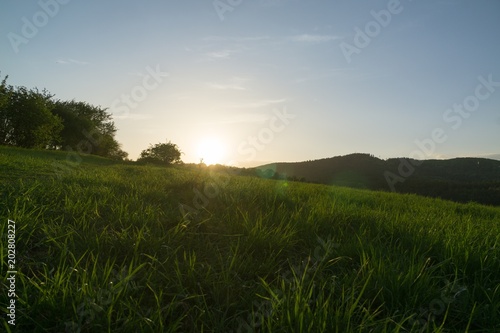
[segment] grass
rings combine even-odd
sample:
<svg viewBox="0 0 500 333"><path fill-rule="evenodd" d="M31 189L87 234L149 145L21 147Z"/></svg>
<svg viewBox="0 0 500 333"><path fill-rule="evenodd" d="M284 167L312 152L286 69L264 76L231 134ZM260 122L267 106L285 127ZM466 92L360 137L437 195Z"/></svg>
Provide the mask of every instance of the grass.
<svg viewBox="0 0 500 333"><path fill-rule="evenodd" d="M473 204L461 204L414 196L227 175L202 169L151 167L120 163L88 156L62 173L55 172L54 161L65 162L67 155L61 152L46 152L0 147L0 220L16 220L17 290L16 326L9 326L3 314L0 325L8 332L410 332L495 332L500 330L500 209ZM1 222L2 290L0 297L1 311L7 313L7 225Z"/></svg>

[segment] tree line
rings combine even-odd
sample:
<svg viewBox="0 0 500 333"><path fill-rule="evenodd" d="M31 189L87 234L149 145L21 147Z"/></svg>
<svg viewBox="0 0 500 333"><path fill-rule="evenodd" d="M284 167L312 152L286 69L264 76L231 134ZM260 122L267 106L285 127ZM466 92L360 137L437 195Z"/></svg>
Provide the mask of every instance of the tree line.
<svg viewBox="0 0 500 333"><path fill-rule="evenodd" d="M123 160L129 155L121 149L120 143L115 139L116 127L112 119L112 115L104 108L75 100L65 101L57 99L45 89L41 91L37 88L29 89L23 86L17 87L7 84L8 75L2 79L0 74L0 144L28 148L76 151L80 153L96 155L114 159Z"/></svg>

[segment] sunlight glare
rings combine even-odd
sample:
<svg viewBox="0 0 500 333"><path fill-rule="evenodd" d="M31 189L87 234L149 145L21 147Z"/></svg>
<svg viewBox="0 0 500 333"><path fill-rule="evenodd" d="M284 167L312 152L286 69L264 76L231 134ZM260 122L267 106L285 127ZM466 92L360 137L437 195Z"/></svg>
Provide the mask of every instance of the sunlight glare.
<svg viewBox="0 0 500 333"><path fill-rule="evenodd" d="M203 161L206 165L219 164L223 163L223 159L226 153L226 149L224 144L218 139L214 138L205 138L199 143L198 150L198 156L199 160L203 159Z"/></svg>

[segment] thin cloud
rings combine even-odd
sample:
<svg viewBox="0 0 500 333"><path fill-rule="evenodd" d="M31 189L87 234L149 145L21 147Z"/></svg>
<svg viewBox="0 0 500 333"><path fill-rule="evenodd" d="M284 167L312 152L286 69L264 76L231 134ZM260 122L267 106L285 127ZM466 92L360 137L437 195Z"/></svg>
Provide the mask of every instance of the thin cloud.
<svg viewBox="0 0 500 333"><path fill-rule="evenodd" d="M341 37L334 35L318 35L304 34L300 34L302 35L297 35L289 37L289 40L294 42L311 43L322 43L329 42L335 40L341 39Z"/></svg>
<svg viewBox="0 0 500 333"><path fill-rule="evenodd" d="M234 54L238 52L237 50L231 49L223 49L223 50L206 53L206 55L209 59L214 60L228 59Z"/></svg>
<svg viewBox="0 0 500 333"><path fill-rule="evenodd" d="M500 154L488 154L484 155L479 155L478 157L490 159L500 160Z"/></svg>
<svg viewBox="0 0 500 333"><path fill-rule="evenodd" d="M263 7L270 7L281 6L286 4L291 1L289 0L261 0L259 4Z"/></svg>
<svg viewBox="0 0 500 333"><path fill-rule="evenodd" d="M56 60L56 63L64 65L78 65L80 66L89 65L89 62L81 61L73 59L63 59L59 58L61 59Z"/></svg>
<svg viewBox="0 0 500 333"><path fill-rule="evenodd" d="M230 79L228 83L221 83L211 82L207 83L208 86L213 89L222 90L246 90L248 89L242 85L248 81L250 81L248 79L240 77L235 76Z"/></svg>
<svg viewBox="0 0 500 333"><path fill-rule="evenodd" d="M202 39L203 43L195 47L195 49L199 50L203 56L202 61L214 61L231 59L236 54L250 50L255 47L260 45L260 43L272 38L268 36L245 36L241 37L227 36L208 36Z"/></svg>
<svg viewBox="0 0 500 333"><path fill-rule="evenodd" d="M495 153L489 154L469 155L459 155L443 154L439 154L435 153L430 156L429 159L437 159L444 160L458 158L482 158L489 159L500 160L500 154Z"/></svg>
<svg viewBox="0 0 500 333"><path fill-rule="evenodd" d="M238 104L229 106L232 108L258 108L267 107L276 104L278 104L286 102L285 98L281 99L269 100L262 100L253 102Z"/></svg>
<svg viewBox="0 0 500 333"><path fill-rule="evenodd" d="M152 115L147 114L127 113L129 114L117 115L113 115L114 120L115 119L126 120L145 120L154 118L152 116Z"/></svg>
<svg viewBox="0 0 500 333"><path fill-rule="evenodd" d="M185 93L173 93L168 95L167 96L166 94L165 99L176 101L181 101L190 99L191 97L189 94Z"/></svg>
<svg viewBox="0 0 500 333"><path fill-rule="evenodd" d="M244 114L240 114L232 115L226 118L216 122L216 124L226 124L247 123L261 123L265 122L269 120L269 115L264 114L250 113L246 113Z"/></svg>
<svg viewBox="0 0 500 333"><path fill-rule="evenodd" d="M310 81L314 81L333 77L340 76L349 69L343 68L337 68L339 69L325 70L324 72L317 74L309 75L301 77L298 78L292 81L292 82L297 84Z"/></svg>
<svg viewBox="0 0 500 333"><path fill-rule="evenodd" d="M454 155L446 154L434 153L430 155L425 159L433 160L431 159L442 160L446 160L451 159L456 157Z"/></svg>
<svg viewBox="0 0 500 333"><path fill-rule="evenodd" d="M219 36L209 36L202 39L205 41L218 41L222 42L226 41L235 42L256 41L267 40L271 38L272 37L266 36L255 36L239 37Z"/></svg>
<svg viewBox="0 0 500 333"><path fill-rule="evenodd" d="M456 0L440 0L436 2L436 5L457 5L460 3Z"/></svg>
<svg viewBox="0 0 500 333"><path fill-rule="evenodd" d="M246 88L240 85L234 84L222 84L210 82L210 83L206 84L211 88L221 90L246 90Z"/></svg>

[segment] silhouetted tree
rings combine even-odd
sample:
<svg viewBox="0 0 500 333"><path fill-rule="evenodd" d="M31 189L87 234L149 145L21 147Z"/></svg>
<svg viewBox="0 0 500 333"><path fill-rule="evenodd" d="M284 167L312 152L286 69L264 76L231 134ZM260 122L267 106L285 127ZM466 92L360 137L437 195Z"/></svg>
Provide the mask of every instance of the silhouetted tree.
<svg viewBox="0 0 500 333"><path fill-rule="evenodd" d="M123 159L129 155L120 149L120 145L115 139L116 128L110 114L103 108L91 105L85 102L69 101L55 101L52 112L62 119L64 127L61 133L61 148L67 150L78 150L90 154L119 159Z"/></svg>
<svg viewBox="0 0 500 333"><path fill-rule="evenodd" d="M181 158L180 159L182 153L176 144L174 144L170 142L164 143L160 143L153 145L150 144L149 148L141 152L140 157L137 161L140 162L158 164L168 165L173 164L178 164L182 163Z"/></svg>
<svg viewBox="0 0 500 333"><path fill-rule="evenodd" d="M8 103L11 90L8 87L6 82L9 76L5 76L0 83L0 141L6 134L4 133L8 132L8 125L7 118L5 114ZM0 73L0 79L1 77L1 71Z"/></svg>
<svg viewBox="0 0 500 333"><path fill-rule="evenodd" d="M124 159L129 155L121 149L121 144L118 143L114 137L115 135L105 134L101 136L98 144L95 148L95 154L101 156L108 157L113 159L122 160Z"/></svg>
<svg viewBox="0 0 500 333"><path fill-rule="evenodd" d="M53 114L61 118L64 127L61 132L61 139L60 144L63 149L72 149L77 150L82 140L90 140L85 135L85 133L90 133L95 126L91 119L80 112L83 107L85 107L85 104L72 101L70 102L56 101L52 110Z"/></svg>
<svg viewBox="0 0 500 333"><path fill-rule="evenodd" d="M61 149L75 151L80 153L93 154L121 160L129 155L122 150L115 138L116 128L112 120L111 114L106 109L83 102L69 101L54 101L52 96L45 90L40 91L36 88L30 90L24 87L14 87L7 84L7 76L0 81L0 144L32 148Z"/></svg>

